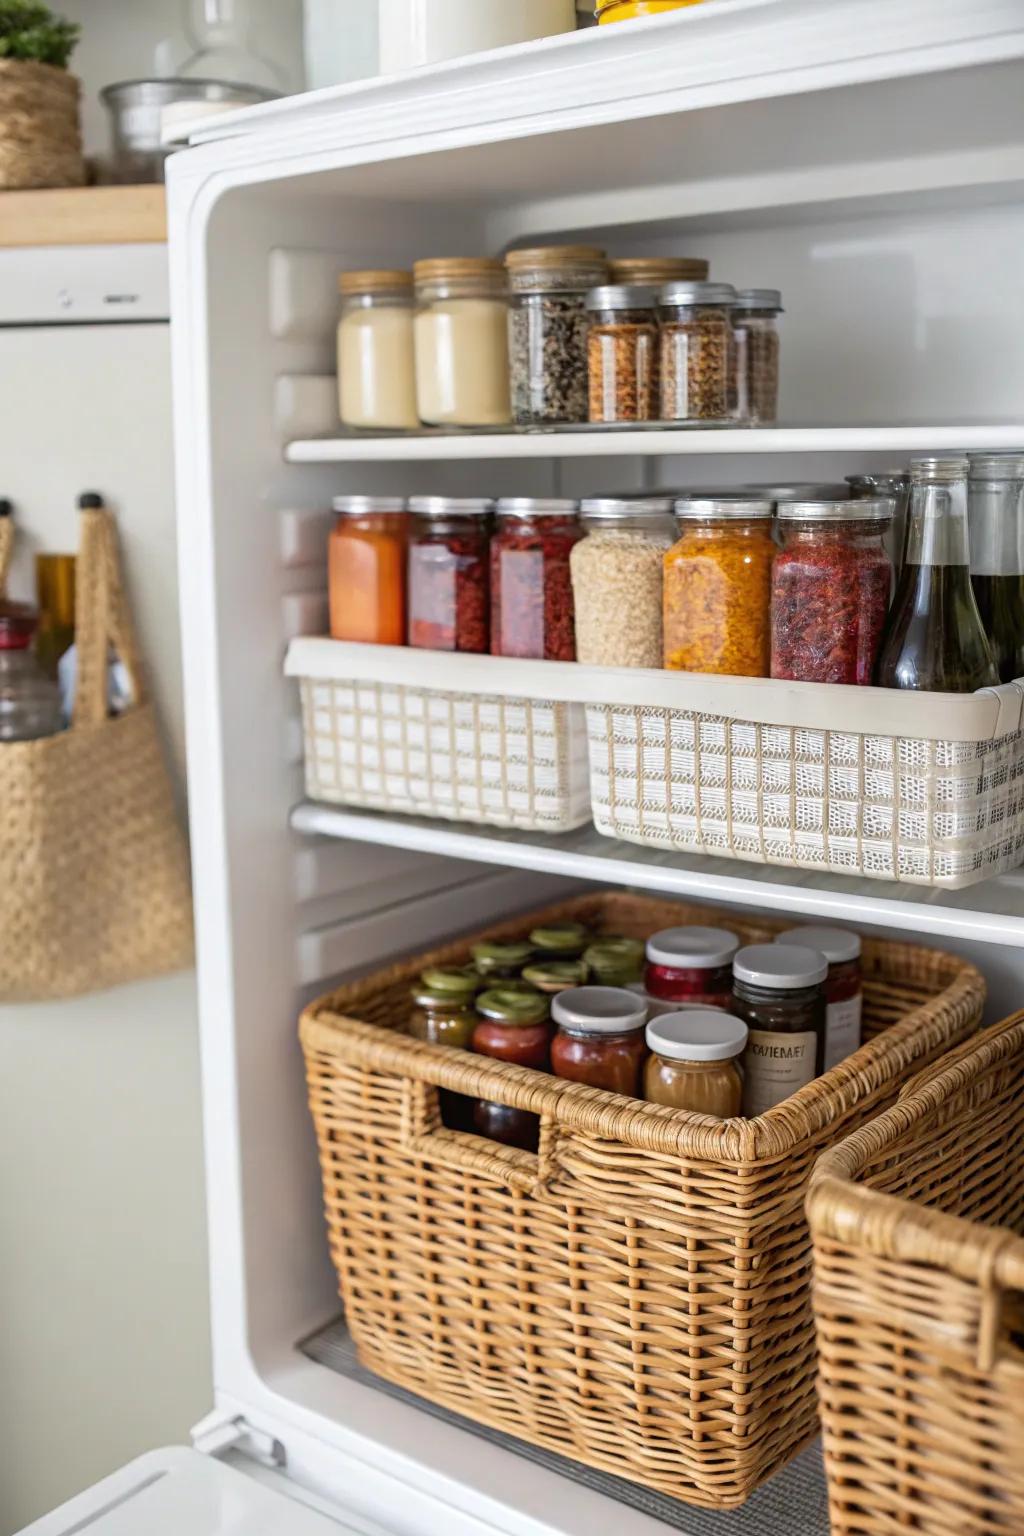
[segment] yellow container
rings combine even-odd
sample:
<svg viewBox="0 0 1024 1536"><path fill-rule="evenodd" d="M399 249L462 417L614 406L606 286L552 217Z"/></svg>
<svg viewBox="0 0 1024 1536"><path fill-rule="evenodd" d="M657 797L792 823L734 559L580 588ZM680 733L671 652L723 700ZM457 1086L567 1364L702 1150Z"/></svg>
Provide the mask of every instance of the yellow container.
<svg viewBox="0 0 1024 1536"><path fill-rule="evenodd" d="M599 24L626 21L643 17L654 16L702 3L704 0L600 0L595 10Z"/></svg>

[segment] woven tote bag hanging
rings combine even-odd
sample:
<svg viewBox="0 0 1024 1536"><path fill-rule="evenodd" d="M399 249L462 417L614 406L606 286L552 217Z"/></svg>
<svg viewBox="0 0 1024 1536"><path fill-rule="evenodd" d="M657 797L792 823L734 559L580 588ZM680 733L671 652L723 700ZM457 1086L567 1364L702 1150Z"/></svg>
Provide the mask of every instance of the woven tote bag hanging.
<svg viewBox="0 0 1024 1536"><path fill-rule="evenodd" d="M32 741L0 744L0 1002L31 1001L76 995L184 967L192 961L193 943L187 849L176 814L152 704L147 699L135 633L125 597L113 519L105 508L82 511L77 576L77 683L72 726L61 734ZM133 704L117 718L107 717L107 669L111 644L131 679ZM0 519L0 590L5 576L13 537L9 518Z"/></svg>

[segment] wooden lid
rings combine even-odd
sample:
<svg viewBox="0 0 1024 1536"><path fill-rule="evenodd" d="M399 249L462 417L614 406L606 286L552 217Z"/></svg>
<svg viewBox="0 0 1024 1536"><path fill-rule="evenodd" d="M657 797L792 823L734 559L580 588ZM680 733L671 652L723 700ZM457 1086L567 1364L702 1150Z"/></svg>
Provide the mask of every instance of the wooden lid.
<svg viewBox="0 0 1024 1536"><path fill-rule="evenodd" d="M342 294L367 293L411 289L413 285L413 273L407 270L377 269L340 272L338 279L338 287Z"/></svg>
<svg viewBox="0 0 1024 1536"><path fill-rule="evenodd" d="M607 265L606 253L599 248L580 245L549 246L510 251L505 257L505 265L512 271L530 268L564 267L574 265Z"/></svg>
<svg viewBox="0 0 1024 1536"><path fill-rule="evenodd" d="M626 257L609 260L609 266L612 283L619 284L657 285L677 280L706 280L709 270L709 263L705 260L693 258L657 257Z"/></svg>
<svg viewBox="0 0 1024 1536"><path fill-rule="evenodd" d="M501 261L491 258L461 258L449 257L420 260L414 263L413 274L416 282L428 281L449 278L504 275Z"/></svg>

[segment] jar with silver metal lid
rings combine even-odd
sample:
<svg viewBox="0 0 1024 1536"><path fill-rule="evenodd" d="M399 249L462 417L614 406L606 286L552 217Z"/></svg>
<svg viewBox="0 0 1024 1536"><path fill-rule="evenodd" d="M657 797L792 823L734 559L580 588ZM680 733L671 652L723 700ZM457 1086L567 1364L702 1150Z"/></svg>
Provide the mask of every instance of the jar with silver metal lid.
<svg viewBox="0 0 1024 1536"><path fill-rule="evenodd" d="M406 589L407 517L405 500L398 498L353 495L335 498L332 505L339 518L329 538L328 559L329 610L332 639L395 645L404 644L406 632Z"/></svg>
<svg viewBox="0 0 1024 1536"><path fill-rule="evenodd" d="M660 368L660 414L663 420L718 422L728 422L736 414L736 353L732 318L737 292L729 283L670 283L660 289L659 304L661 323Z"/></svg>
<svg viewBox="0 0 1024 1536"><path fill-rule="evenodd" d="M737 415L739 420L758 426L775 424L778 416L779 362L780 356L778 317L783 311L780 290L764 288L738 291L733 312L733 332L736 350Z"/></svg>
<svg viewBox="0 0 1024 1536"><path fill-rule="evenodd" d="M438 650L483 653L489 650L489 543L493 502L487 498L413 497L408 503L411 516L408 562L408 639L411 646Z"/></svg>
<svg viewBox="0 0 1024 1536"><path fill-rule="evenodd" d="M663 557L675 540L671 498L655 496L587 498L579 504L584 537L573 547L570 559L574 600L577 660L589 665L661 668L662 664Z"/></svg>
<svg viewBox="0 0 1024 1536"><path fill-rule="evenodd" d="M757 1117L790 1096L825 1071L826 1003L824 984L828 974L828 962L821 953L804 945L775 943L748 946L738 951L733 962L734 992L733 1010L748 1026L749 1034L744 1059L743 1115Z"/></svg>
<svg viewBox="0 0 1024 1536"><path fill-rule="evenodd" d="M497 528L491 543L491 652L499 656L567 661L576 660L570 553L580 534L576 501L559 498L520 498L504 498L497 503Z"/></svg>
<svg viewBox="0 0 1024 1536"><path fill-rule="evenodd" d="M587 348L589 420L596 423L645 422L657 419L660 408L658 385L658 323L654 290L642 286L622 285L597 287L585 296L589 323Z"/></svg>
<svg viewBox="0 0 1024 1536"><path fill-rule="evenodd" d="M665 555L663 616L664 628L664 666L672 670L760 677L769 676L771 567L776 551L772 535L773 505L769 500L722 498L679 499L676 504L680 538Z"/></svg>
<svg viewBox="0 0 1024 1536"><path fill-rule="evenodd" d="M807 925L779 932L775 939L776 944L794 944L814 949L824 956L829 966L825 987L826 999L826 1026L825 1071L835 1066L860 1047L862 1035L863 978L861 965L862 943L860 936L851 930L825 925Z"/></svg>

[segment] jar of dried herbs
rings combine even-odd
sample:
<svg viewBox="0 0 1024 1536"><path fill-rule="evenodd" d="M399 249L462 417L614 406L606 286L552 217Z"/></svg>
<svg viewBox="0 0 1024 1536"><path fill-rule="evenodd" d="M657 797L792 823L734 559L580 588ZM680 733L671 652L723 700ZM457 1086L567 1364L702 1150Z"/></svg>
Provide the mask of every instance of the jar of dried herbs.
<svg viewBox="0 0 1024 1536"><path fill-rule="evenodd" d="M588 361L589 421L611 423L656 420L660 407L658 391L658 324L653 290L638 286L602 286L587 293L586 307L590 320L587 355Z"/></svg>
<svg viewBox="0 0 1024 1536"><path fill-rule="evenodd" d="M676 501L680 538L664 557L664 664L667 669L759 677L769 676L771 572L776 550L772 535L773 505L769 501L728 499L724 497Z"/></svg>
<svg viewBox="0 0 1024 1536"><path fill-rule="evenodd" d="M732 317L737 292L730 284L685 282L665 284L658 295L661 318L660 381L660 414L663 420L690 421L728 421L735 416L737 407L736 356Z"/></svg>
<svg viewBox="0 0 1024 1536"><path fill-rule="evenodd" d="M567 661L575 661L574 612L570 560L571 550L580 536L576 502L557 498L508 498L497 503L497 529L491 543L491 653L499 656Z"/></svg>
<svg viewBox="0 0 1024 1536"><path fill-rule="evenodd" d="M545 425L588 421L587 347L588 317L584 302L588 291L607 281L607 265L604 252L592 246L539 247L510 252L505 259L511 293L508 327L513 421L521 425Z"/></svg>
<svg viewBox="0 0 1024 1536"><path fill-rule="evenodd" d="M778 318L783 311L780 291L773 289L752 289L738 291L733 317L734 339L736 348L737 410L738 419L756 425L774 425L778 416L779 363L780 356Z"/></svg>
<svg viewBox="0 0 1024 1536"><path fill-rule="evenodd" d="M570 557L575 611L577 660L589 665L659 668L663 665L662 605L664 555L676 539L670 497L592 498L581 502L582 540L574 546Z"/></svg>

